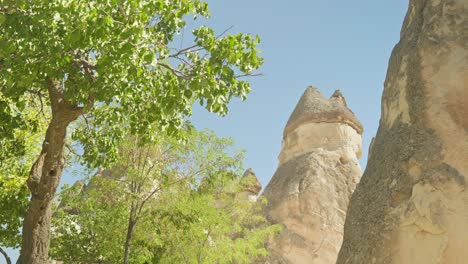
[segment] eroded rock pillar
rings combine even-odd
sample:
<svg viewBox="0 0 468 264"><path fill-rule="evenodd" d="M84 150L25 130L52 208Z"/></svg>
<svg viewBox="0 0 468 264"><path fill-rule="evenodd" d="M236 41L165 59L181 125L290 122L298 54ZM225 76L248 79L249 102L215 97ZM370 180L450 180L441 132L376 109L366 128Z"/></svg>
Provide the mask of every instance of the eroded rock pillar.
<svg viewBox="0 0 468 264"><path fill-rule="evenodd" d="M282 148L279 158L279 164L276 172L265 190L264 195L268 200L266 211L267 218L273 223L278 223L284 226L284 231L268 244L270 257L267 263L316 264L334 264L342 241L345 214L349 199L361 175L361 170L358 161L361 154L361 142L362 126L355 116L346 106L345 100L339 91L335 92L330 99L325 98L315 87L309 87L301 98L290 118L284 131Z"/></svg>
<svg viewBox="0 0 468 264"><path fill-rule="evenodd" d="M374 141L366 170L352 197L346 222L343 245L337 263L419 264L434 263L468 263L468 193L466 189L468 172L468 0L411 0L401 33L401 39L394 49L390 61L382 101L382 115L378 132Z"/></svg>

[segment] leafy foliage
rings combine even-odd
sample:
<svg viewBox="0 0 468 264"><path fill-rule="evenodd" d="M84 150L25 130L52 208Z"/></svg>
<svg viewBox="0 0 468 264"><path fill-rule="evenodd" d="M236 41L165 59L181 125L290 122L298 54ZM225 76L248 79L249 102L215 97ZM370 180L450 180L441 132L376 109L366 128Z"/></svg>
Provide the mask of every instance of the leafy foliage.
<svg viewBox="0 0 468 264"><path fill-rule="evenodd" d="M130 219L137 219L131 246L131 263L251 263L254 258L267 254L264 245L265 240L278 230L278 226L269 226L260 212L261 203L255 203L239 196L247 179L240 177L242 154L231 152L232 140L216 138L212 132L187 132L185 143L170 139L165 139L152 146L139 147L130 139L120 149L120 153L125 153L111 170L105 170L92 177L85 187L80 183L62 192L60 197L61 203L53 217L54 227L51 256L69 263L92 262L116 263L122 262L126 235ZM133 208L142 208L136 215Z"/></svg>
<svg viewBox="0 0 468 264"><path fill-rule="evenodd" d="M40 149L40 140L43 135L45 125L44 120L38 117L37 113L31 112L32 111L20 113L19 108L28 100L21 100L15 104L10 100L6 99L0 92L0 103L1 107L0 118L4 122L0 128L0 160L0 247L11 247L15 248L19 246L20 238L20 228L22 224L22 220L26 211L28 203L29 191L26 186L29 170L34 160ZM9 124L18 128L9 131ZM30 133L25 132L29 129Z"/></svg>
<svg viewBox="0 0 468 264"><path fill-rule="evenodd" d="M47 107L50 100L47 94L47 80L57 80L61 82L65 98L70 104L82 109L90 126L74 132L74 138L84 145L86 161L95 166L116 157L116 143L124 137L122 130L129 129L133 134L148 135L161 130L173 135L181 128L184 117L191 114L192 103L198 100L210 111L224 115L227 111L227 104L233 96L245 98L250 89L249 83L238 78L249 74L260 66L263 60L258 56L256 46L259 42L258 37L242 34L217 37L212 29L203 26L193 31L194 45L181 49L174 49L173 41L185 25L187 16L209 16L208 5L198 0L131 0L99 0L89 1L67 0L8 1L0 0L0 85L3 96L16 104L20 113L26 106L20 102L25 94L39 96ZM10 120L8 129L21 127L21 122ZM1 105L0 113L5 114L5 106Z"/></svg>
<svg viewBox="0 0 468 264"><path fill-rule="evenodd" d="M234 96L244 99L250 90L250 84L241 78L247 76L260 67L263 61L258 55L259 38L244 34L217 36L213 30L204 26L193 31L194 44L180 49L174 48L174 41L188 19L200 16L209 17L208 5L200 0L33 0L0 0L0 122L0 163L2 169L0 182L2 206L14 209L2 211L0 230L8 233L8 244L14 246L17 239L15 233L18 229L25 206L26 191L25 186L26 173L32 162L29 156L37 152L28 150L27 136L42 132L28 115L32 113L45 113L49 126L55 122L51 129L60 128L62 133L77 117L87 126L71 125L74 129L72 139L84 148L83 159L90 167L106 166L118 159L118 143L132 134L137 135L142 143L155 140L154 135L161 133L178 136L185 117L190 116L193 103L199 101L209 111L223 115L227 113L227 104ZM51 168L38 168L31 188L41 189L36 197L52 197L55 193L56 182L40 180ZM47 242L37 238L45 248L38 250L38 259L46 259ZM60 152L64 138L54 138L56 143L48 146ZM43 164L57 164L62 167L61 161L46 160ZM27 214L32 218L49 216ZM33 249L27 248L22 253L32 253ZM59 153L44 158L60 157Z"/></svg>
<svg viewBox="0 0 468 264"><path fill-rule="evenodd" d="M151 263L252 263L256 257L269 255L263 245L267 238L280 230L278 226L268 226L261 215L260 204L245 200L237 200L226 193L221 197L202 192L185 197L181 200L174 202L168 202L166 208L160 208L156 213L153 224L160 225L161 243L151 246L156 253L153 257Z"/></svg>

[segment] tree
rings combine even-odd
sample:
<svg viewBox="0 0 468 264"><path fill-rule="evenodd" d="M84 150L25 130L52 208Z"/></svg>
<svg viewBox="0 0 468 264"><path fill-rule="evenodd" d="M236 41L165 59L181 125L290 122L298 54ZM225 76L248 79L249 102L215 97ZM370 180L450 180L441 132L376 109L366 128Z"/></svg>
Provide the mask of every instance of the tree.
<svg viewBox="0 0 468 264"><path fill-rule="evenodd" d="M161 140L155 145L139 147L135 139L127 141L120 149L118 162L111 169L105 170L92 177L85 187L80 183L61 193L61 205L56 212L53 225L52 256L57 259L72 263L232 263L251 263L254 258L267 253L264 248L265 239L279 228L267 225L260 211L260 204L236 196L251 179L240 178L242 154L229 154L232 140L218 138L211 132L190 131L184 143L169 139Z"/></svg>
<svg viewBox="0 0 468 264"><path fill-rule="evenodd" d="M175 50L173 42L176 36L185 25L186 15L209 17L208 6L199 0L93 0L89 1L69 0L14 0L0 0L0 77L1 97L18 106L19 114L31 105L18 103L33 96L42 102L37 111L51 112L41 151L32 167L27 182L32 197L24 220L21 252L18 263L46 263L49 244L51 205L65 165L64 148L68 128L78 119L87 120L90 126L73 132L72 139L80 142L84 149L83 158L91 167L112 162L117 154L117 144L127 132L145 136L149 141L156 130L176 136L185 116L190 115L192 104L197 100L210 111L223 115L227 113L227 103L234 97L245 98L250 89L248 82L238 79L249 74L263 63L256 48L259 38L244 34L216 36L213 30L204 26L193 30L194 45ZM24 128L27 134L30 130L14 122L9 122L6 131L2 131L1 138L7 138L9 131ZM1 109L6 119L13 119L9 112ZM11 139L11 144L16 145L15 139Z"/></svg>

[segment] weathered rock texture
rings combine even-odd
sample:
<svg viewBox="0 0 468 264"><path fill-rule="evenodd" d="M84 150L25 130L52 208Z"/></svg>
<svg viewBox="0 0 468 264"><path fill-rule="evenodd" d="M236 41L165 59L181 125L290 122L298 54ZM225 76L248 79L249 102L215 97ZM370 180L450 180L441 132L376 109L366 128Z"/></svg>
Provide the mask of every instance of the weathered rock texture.
<svg viewBox="0 0 468 264"><path fill-rule="evenodd" d="M411 0L401 33L401 39L394 49L390 61L383 96L380 126L371 150L371 156L365 172L351 200L345 227L344 241L337 263L419 264L434 263L468 263L468 192L466 188L468 172L468 0Z"/></svg>
<svg viewBox="0 0 468 264"><path fill-rule="evenodd" d="M269 242L270 259L266 263L285 263L304 264L335 263L342 240L345 214L349 199L361 175L361 170L358 161L361 154L361 142L362 126L352 112L346 107L346 103L339 90L329 99L324 98L316 88L310 86L303 95L291 116L284 131L282 148L279 158L279 166L271 181L265 189L264 195L268 200L266 211L267 218L273 223L278 223L284 226L284 231L273 240Z"/></svg>

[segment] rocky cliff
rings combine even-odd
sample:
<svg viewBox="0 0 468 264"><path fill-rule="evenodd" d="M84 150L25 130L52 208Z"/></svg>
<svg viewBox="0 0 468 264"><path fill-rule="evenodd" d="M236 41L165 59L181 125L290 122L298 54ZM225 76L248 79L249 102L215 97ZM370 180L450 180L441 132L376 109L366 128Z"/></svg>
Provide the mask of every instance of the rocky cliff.
<svg viewBox="0 0 468 264"><path fill-rule="evenodd" d="M365 172L351 200L345 226L344 241L337 263L419 264L434 263L468 263L468 194L466 190L468 171L468 0L411 0L401 33L401 39L394 49L390 61L382 101L382 114L379 129L370 152L370 158Z"/></svg>
<svg viewBox="0 0 468 264"><path fill-rule="evenodd" d="M284 226L284 231L269 243L270 258L267 263L277 263L312 264L325 263L330 264L335 262L342 239L342 232L348 201L361 175L361 171L358 161L361 154L361 142L362 126L355 116L346 106L345 100L339 91L335 92L330 99L325 98L315 87L309 87L304 93L289 120L284 131L282 148L279 158L279 165L275 174L263 193L268 200L266 211L267 218L273 223L278 223Z"/></svg>

